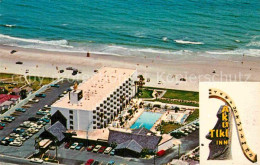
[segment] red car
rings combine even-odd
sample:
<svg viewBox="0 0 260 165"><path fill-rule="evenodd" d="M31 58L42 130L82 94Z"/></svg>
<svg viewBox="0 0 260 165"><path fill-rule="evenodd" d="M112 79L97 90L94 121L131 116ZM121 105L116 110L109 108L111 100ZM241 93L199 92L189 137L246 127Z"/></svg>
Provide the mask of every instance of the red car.
<svg viewBox="0 0 260 165"><path fill-rule="evenodd" d="M65 144L64 148L68 149L70 147L71 143L69 143L69 142Z"/></svg>
<svg viewBox="0 0 260 165"><path fill-rule="evenodd" d="M87 151L92 151L94 149L95 145L91 145L87 147Z"/></svg>
<svg viewBox="0 0 260 165"><path fill-rule="evenodd" d="M0 126L0 130L3 130L5 128L2 126Z"/></svg>
<svg viewBox="0 0 260 165"><path fill-rule="evenodd" d="M104 146L102 146L98 151L98 153L103 153L105 151L106 147Z"/></svg>
<svg viewBox="0 0 260 165"><path fill-rule="evenodd" d="M94 159L90 159L84 164L87 165L91 165L94 161Z"/></svg>

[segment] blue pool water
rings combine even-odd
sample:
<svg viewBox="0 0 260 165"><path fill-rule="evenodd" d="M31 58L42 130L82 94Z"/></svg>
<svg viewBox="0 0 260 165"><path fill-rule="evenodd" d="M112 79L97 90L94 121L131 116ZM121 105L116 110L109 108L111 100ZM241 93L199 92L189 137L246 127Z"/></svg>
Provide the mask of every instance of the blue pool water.
<svg viewBox="0 0 260 165"><path fill-rule="evenodd" d="M158 113L148 112L143 112L143 113L130 128L132 129L136 129L141 127L145 127L145 128L150 130L153 126L156 121L160 118L162 114Z"/></svg>

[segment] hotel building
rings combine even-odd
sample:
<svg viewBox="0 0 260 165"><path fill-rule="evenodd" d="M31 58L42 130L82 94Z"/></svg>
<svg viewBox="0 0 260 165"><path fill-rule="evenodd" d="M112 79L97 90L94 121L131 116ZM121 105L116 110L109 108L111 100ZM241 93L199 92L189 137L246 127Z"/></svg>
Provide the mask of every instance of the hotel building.
<svg viewBox="0 0 260 165"><path fill-rule="evenodd" d="M117 68L103 67L92 77L86 81L80 84L75 86L73 90L67 94L62 98L54 103L51 107L51 116L52 124L59 120L68 130L89 131L104 128L108 126L108 125L123 108L130 100L135 94L135 87L134 83L137 79L137 75L136 70L130 69Z"/></svg>

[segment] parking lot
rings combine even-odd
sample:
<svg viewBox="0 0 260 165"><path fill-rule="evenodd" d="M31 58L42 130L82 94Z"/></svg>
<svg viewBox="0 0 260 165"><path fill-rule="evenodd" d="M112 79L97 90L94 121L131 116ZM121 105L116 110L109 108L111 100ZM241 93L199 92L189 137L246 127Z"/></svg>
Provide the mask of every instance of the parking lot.
<svg viewBox="0 0 260 165"><path fill-rule="evenodd" d="M141 162L138 160L140 159L126 158L115 155L113 156L109 154L99 153L91 151L87 151L86 148L88 147L83 147L79 150L73 149L67 149L63 146L65 146L65 143L63 143L58 149L58 157L59 163L69 164L74 165L78 165L84 163L90 159L94 159L94 160L99 162L100 165L105 165L110 161L114 161L116 165L117 164L139 165L145 164L149 164L151 163ZM48 154L55 155L55 150L50 150L45 153Z"/></svg>
<svg viewBox="0 0 260 165"><path fill-rule="evenodd" d="M36 115L36 114L39 110L40 109L44 109L45 104L46 105L50 105L58 99L60 94L61 94L69 88L69 87L73 84L66 81L59 83L60 87L52 87L48 89L43 93L47 95L44 98L40 97L35 98L40 101L38 102L29 102L24 106L22 107L26 109L26 112L19 112L15 111L11 116L15 117L15 120L11 122L0 122L6 124L3 130L0 130L0 138L3 139L4 137L8 137L13 131L14 129L19 128L20 124L24 123L23 122L28 120L28 118L32 117L36 117L40 118L44 116L40 115ZM42 127L39 132L35 134L27 140L23 142L25 143L20 147L8 146L1 146L0 149L0 153L5 155L9 155L21 157L27 157L27 156L35 151L34 144L35 138L43 131ZM49 124L48 124L44 126L48 129Z"/></svg>

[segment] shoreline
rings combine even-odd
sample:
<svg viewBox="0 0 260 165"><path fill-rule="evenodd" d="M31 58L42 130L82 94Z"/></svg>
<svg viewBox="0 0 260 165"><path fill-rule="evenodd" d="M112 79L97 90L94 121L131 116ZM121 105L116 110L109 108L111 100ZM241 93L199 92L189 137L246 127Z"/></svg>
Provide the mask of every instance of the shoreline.
<svg viewBox="0 0 260 165"><path fill-rule="evenodd" d="M258 57L247 56L243 57L243 64L241 63L242 57L226 57L226 59L220 59L213 56L211 57L184 55L174 55L170 60L161 58L153 57L118 56L106 54L99 54L91 53L90 57L86 57L86 53L58 52L35 49L15 47L10 46L0 45L0 72L7 73L24 74L27 69L29 70L28 76L29 75L58 78L60 77L78 79L87 79L94 74L94 70L104 66L129 68L137 70L138 74L143 74L146 79L150 77L150 82L146 82L145 86L151 86L163 88L169 88L185 90L198 91L199 87L199 81L260 81L260 65L259 67L260 58ZM65 67L74 67L82 71L82 74L74 76L71 75L71 71L67 71ZM18 51L15 54L9 54L13 49ZM14 64L18 61L23 61L22 65ZM58 73L59 69L64 69L64 73ZM180 78L185 78L186 81L180 81ZM214 69L216 73L212 73Z"/></svg>

